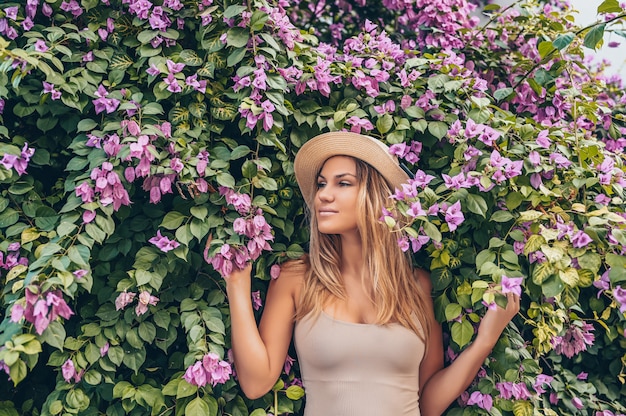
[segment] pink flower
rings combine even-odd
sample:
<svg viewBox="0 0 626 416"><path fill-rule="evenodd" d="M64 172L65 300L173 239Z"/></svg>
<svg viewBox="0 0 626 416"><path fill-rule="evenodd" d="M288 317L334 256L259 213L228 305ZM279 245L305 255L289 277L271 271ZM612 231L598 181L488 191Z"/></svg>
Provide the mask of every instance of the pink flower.
<svg viewBox="0 0 626 416"><path fill-rule="evenodd" d="M74 271L73 274L77 279L81 279L82 278L89 273L87 272L89 271L82 269L81 269Z"/></svg>
<svg viewBox="0 0 626 416"><path fill-rule="evenodd" d="M170 74L175 74L180 72L184 69L185 65L184 63L176 63L169 59L167 59L166 64L167 67Z"/></svg>
<svg viewBox="0 0 626 416"><path fill-rule="evenodd" d="M35 43L34 47L36 52L45 52L49 49L45 41L41 39L38 39Z"/></svg>
<svg viewBox="0 0 626 416"><path fill-rule="evenodd" d="M100 348L100 353L101 357L104 357L107 353L109 349L110 345L108 341Z"/></svg>
<svg viewBox="0 0 626 416"><path fill-rule="evenodd" d="M618 302L620 306L619 311L620 309L620 313L622 313L626 312L626 289L625 289L620 286L616 286L613 290L613 295L616 301L617 302Z"/></svg>
<svg viewBox="0 0 626 416"><path fill-rule="evenodd" d="M115 301L116 310L121 310L125 308L126 306L132 302L136 295L136 293L124 291L118 295Z"/></svg>
<svg viewBox="0 0 626 416"><path fill-rule="evenodd" d="M209 381L213 387L219 383L225 383L230 377L232 373L232 369L229 363L220 359L218 355L214 353L208 353L203 356L202 360L195 362L192 366L188 367L183 377L188 383L201 387L205 386Z"/></svg>
<svg viewBox="0 0 626 416"><path fill-rule="evenodd" d="M450 231L455 231L460 224L465 220L464 216L461 210L461 205L459 200L452 205L445 211L445 219L449 227Z"/></svg>
<svg viewBox="0 0 626 416"><path fill-rule="evenodd" d="M508 277L503 275L501 283L502 287L502 293L504 294L509 293L513 293L517 295L517 296L521 296L521 284L523 281L523 277L513 278Z"/></svg>
<svg viewBox="0 0 626 416"><path fill-rule="evenodd" d="M572 246L576 248L582 248L586 246L593 241L591 237L583 231L579 230L573 237L571 237Z"/></svg>
<svg viewBox="0 0 626 416"><path fill-rule="evenodd" d="M160 299L154 296L153 296L147 291L142 291L138 296L139 301L135 309L137 316L141 316L148 311L148 305L152 305L155 306Z"/></svg>
<svg viewBox="0 0 626 416"><path fill-rule="evenodd" d="M156 236L148 240L151 243L157 246L162 252L167 252L176 248L181 245L175 240L171 240L167 237L161 235L160 230L158 230Z"/></svg>
<svg viewBox="0 0 626 416"><path fill-rule="evenodd" d="M201 361L198 361L188 368L182 378L190 384L198 386L205 386L207 383L207 373L203 367Z"/></svg>
<svg viewBox="0 0 626 416"><path fill-rule="evenodd" d="M251 297L252 295L252 301L254 310L258 311L262 306L262 302L260 294L260 291L256 290L258 291L252 292Z"/></svg>
<svg viewBox="0 0 626 416"><path fill-rule="evenodd" d="M163 79L163 81L167 86L167 90L173 93L177 93L182 91L182 87L179 84L173 73L170 73L167 77Z"/></svg>
<svg viewBox="0 0 626 416"><path fill-rule="evenodd" d="M77 374L73 361L69 358L61 367L62 371L62 375L65 381L69 383L73 378L77 382L80 380L76 380Z"/></svg>
<svg viewBox="0 0 626 416"><path fill-rule="evenodd" d="M579 410L583 409L584 407L584 405L581 399L577 397L574 397L572 400L572 404Z"/></svg>
<svg viewBox="0 0 626 416"><path fill-rule="evenodd" d="M220 361L213 372L211 374L211 384L214 386L218 384L222 384L229 380L232 373L232 369L230 364L225 361Z"/></svg>
<svg viewBox="0 0 626 416"><path fill-rule="evenodd" d="M281 269L279 264L275 264L271 266L270 271L270 275L272 279L276 279L279 277Z"/></svg>
<svg viewBox="0 0 626 416"><path fill-rule="evenodd" d="M490 395L484 394L479 391L474 391L470 396L467 402L467 405L476 405L480 408L484 409L488 411L492 408L493 403L493 399Z"/></svg>

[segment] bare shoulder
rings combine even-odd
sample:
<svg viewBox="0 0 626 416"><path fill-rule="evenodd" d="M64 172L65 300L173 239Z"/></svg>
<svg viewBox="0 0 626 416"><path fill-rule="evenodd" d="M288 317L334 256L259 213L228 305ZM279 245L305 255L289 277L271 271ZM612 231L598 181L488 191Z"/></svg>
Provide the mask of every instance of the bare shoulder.
<svg viewBox="0 0 626 416"><path fill-rule="evenodd" d="M414 273L415 278L418 283L427 294L431 293L433 287L432 282L430 277L430 273L423 269L415 268Z"/></svg>
<svg viewBox="0 0 626 416"><path fill-rule="evenodd" d="M287 291L294 295L298 295L304 282L304 278L309 266L307 259L303 257L298 259L288 261L280 265L280 273L278 277L270 283L271 285L281 289L281 291Z"/></svg>

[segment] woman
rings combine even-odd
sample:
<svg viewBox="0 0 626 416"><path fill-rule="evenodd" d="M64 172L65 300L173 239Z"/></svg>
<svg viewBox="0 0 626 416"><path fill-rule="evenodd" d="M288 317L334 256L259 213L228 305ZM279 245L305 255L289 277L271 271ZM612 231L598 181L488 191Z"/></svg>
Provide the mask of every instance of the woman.
<svg viewBox="0 0 626 416"><path fill-rule="evenodd" d="M270 390L280 375L293 334L306 394L305 416L393 415L440 415L470 384L508 323L519 310L519 297L509 293L507 307L488 311L481 322L476 339L449 366L444 368L441 326L434 319L430 277L424 270L413 270L410 257L398 247L395 236L379 218L390 194L409 179L385 145L372 137L346 132L331 132L315 137L302 146L296 157L294 167L298 183L310 213L311 232L309 255L305 259L284 264L279 278L270 283L260 324L257 330L250 297L251 283L251 266L234 272L225 280L231 313L232 346L238 379L245 394L251 398L260 397Z"/></svg>

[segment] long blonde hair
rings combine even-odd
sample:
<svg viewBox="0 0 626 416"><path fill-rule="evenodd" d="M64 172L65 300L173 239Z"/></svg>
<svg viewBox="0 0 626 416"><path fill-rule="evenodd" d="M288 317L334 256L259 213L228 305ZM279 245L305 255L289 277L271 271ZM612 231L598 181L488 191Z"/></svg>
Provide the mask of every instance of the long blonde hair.
<svg viewBox="0 0 626 416"><path fill-rule="evenodd" d="M387 225L379 220L392 191L385 180L379 172L362 160L354 158L359 186L357 206L357 224L362 242L362 257L365 263L363 279L371 279L371 288L370 297L376 307L376 324L385 324L395 322L414 331L425 342L431 326L430 315L426 308L426 294L417 281L410 255L401 250L397 242L397 234L390 231ZM324 234L319 232L315 215L309 215L310 225L310 243L308 260L309 266L305 274L304 283L296 313L296 321L311 313L315 318L331 297L345 300L346 294L340 271L340 262L342 249L340 235Z"/></svg>

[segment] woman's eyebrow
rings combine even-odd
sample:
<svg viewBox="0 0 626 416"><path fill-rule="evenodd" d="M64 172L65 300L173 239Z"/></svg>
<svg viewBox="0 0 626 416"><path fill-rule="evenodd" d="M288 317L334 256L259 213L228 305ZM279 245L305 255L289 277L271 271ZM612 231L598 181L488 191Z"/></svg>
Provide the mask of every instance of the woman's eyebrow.
<svg viewBox="0 0 626 416"><path fill-rule="evenodd" d="M334 178L338 179L342 178L346 176L353 176L355 179L357 175L349 172L345 172L347 173L342 173L334 175ZM318 179L322 179L326 180L326 179L323 174L318 174Z"/></svg>

